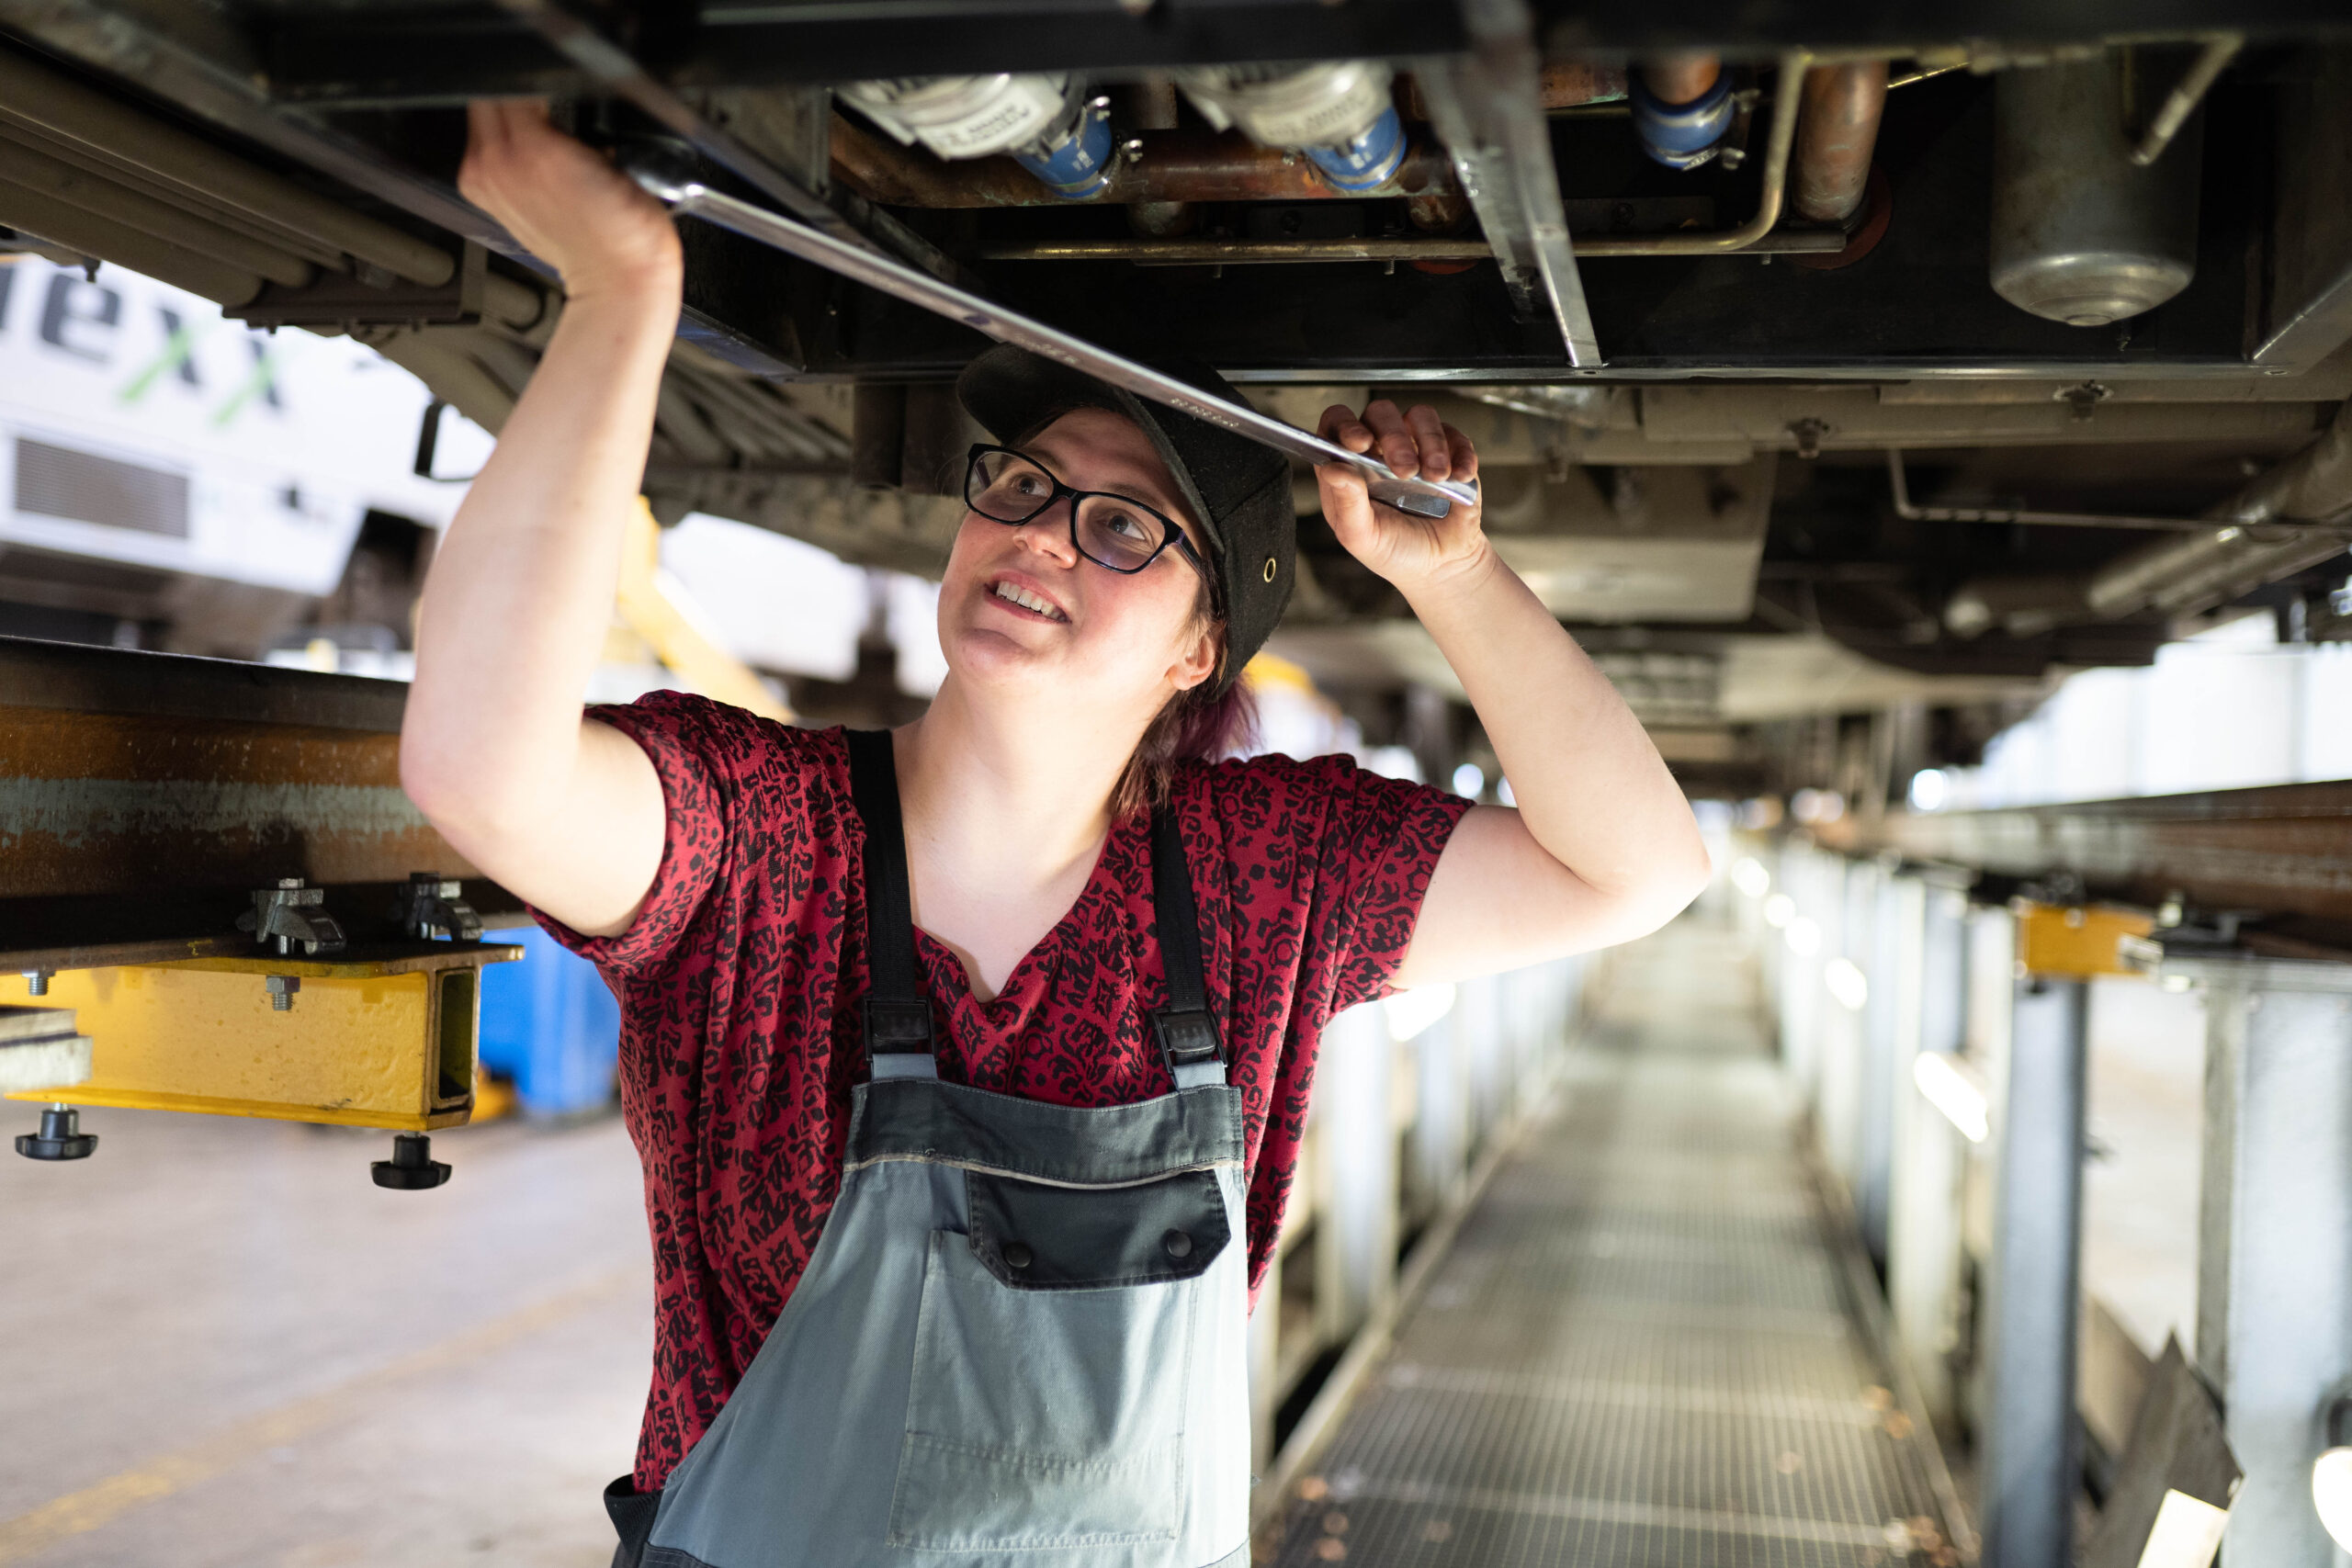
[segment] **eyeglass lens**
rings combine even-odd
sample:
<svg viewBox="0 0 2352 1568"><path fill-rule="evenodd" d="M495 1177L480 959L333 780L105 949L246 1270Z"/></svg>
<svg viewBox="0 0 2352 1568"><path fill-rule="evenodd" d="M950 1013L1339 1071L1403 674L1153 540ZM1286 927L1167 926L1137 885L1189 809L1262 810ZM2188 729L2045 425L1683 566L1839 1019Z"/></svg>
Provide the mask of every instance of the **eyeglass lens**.
<svg viewBox="0 0 2352 1568"><path fill-rule="evenodd" d="M1159 551L1172 530L1153 513L1139 503L1111 495L1088 492L1077 503L1073 528L1077 547L1089 558L1114 570L1132 572L1148 564ZM977 454L967 482L967 502L979 514L1005 524L1026 523L1052 504L1057 490L1055 479L1039 465L1016 454L991 450Z"/></svg>

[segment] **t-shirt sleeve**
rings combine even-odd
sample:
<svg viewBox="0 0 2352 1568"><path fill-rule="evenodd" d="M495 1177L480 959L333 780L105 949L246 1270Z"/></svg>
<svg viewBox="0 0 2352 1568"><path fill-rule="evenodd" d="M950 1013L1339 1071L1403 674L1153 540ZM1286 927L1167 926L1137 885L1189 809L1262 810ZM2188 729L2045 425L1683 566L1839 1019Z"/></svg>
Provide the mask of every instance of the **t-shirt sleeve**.
<svg viewBox="0 0 2352 1568"><path fill-rule="evenodd" d="M1266 770L1278 793L1288 796L1286 816L1302 836L1296 846L1307 897L1302 959L1329 984L1326 1016L1385 995L1411 942L1432 870L1470 802L1444 791L1371 773L1344 756L1326 756L1301 762L1282 757L1261 758L1249 765Z"/></svg>
<svg viewBox="0 0 2352 1568"><path fill-rule="evenodd" d="M586 937L535 908L529 913L558 942L594 963L611 977L629 978L658 967L673 953L723 872L739 830L743 782L757 758L775 745L762 719L743 710L689 694L663 690L628 705L591 706L587 716L631 738L651 761L663 791L666 827L662 857L637 917L627 930L611 937Z"/></svg>

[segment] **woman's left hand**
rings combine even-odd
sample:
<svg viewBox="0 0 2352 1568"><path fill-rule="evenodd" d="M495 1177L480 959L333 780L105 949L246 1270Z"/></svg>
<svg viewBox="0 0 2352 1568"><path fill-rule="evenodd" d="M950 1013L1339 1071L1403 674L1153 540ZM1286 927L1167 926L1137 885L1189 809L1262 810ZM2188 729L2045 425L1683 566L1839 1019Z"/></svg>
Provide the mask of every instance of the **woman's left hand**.
<svg viewBox="0 0 2352 1568"><path fill-rule="evenodd" d="M1481 506L1455 503L1444 518L1426 518L1370 499L1363 477L1353 468L1331 463L1315 468L1324 513L1337 538L1357 560L1409 595L1421 589L1471 581L1483 573L1494 558L1480 526ZM1385 398L1370 402L1360 416L1337 403L1325 411L1317 434L1354 453L1374 455L1399 476L1463 481L1476 479L1478 460L1473 445L1461 432L1442 423L1431 407L1418 404L1407 413Z"/></svg>

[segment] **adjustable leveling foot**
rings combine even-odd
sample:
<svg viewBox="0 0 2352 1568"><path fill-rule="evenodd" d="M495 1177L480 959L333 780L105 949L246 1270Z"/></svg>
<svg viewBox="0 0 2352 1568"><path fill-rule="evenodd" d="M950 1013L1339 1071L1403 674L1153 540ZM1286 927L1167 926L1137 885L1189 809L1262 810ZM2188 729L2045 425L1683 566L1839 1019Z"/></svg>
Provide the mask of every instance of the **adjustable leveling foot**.
<svg viewBox="0 0 2352 1568"><path fill-rule="evenodd" d="M55 1104L41 1111L39 1134L19 1134L14 1140L16 1151L25 1157L45 1161L77 1160L90 1156L98 1140L96 1134L82 1134L78 1128L78 1111L65 1105Z"/></svg>
<svg viewBox="0 0 2352 1568"><path fill-rule="evenodd" d="M436 1188L450 1179L451 1166L430 1159L430 1136L421 1133L403 1133L395 1135L392 1159L372 1163L373 1180L380 1187L396 1190L417 1190Z"/></svg>

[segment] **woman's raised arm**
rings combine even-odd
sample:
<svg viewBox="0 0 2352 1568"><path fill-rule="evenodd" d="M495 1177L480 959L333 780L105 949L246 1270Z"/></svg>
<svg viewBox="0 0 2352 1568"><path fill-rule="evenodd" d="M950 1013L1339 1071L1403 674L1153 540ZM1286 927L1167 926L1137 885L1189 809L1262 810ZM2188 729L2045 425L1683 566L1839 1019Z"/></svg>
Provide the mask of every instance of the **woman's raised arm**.
<svg viewBox="0 0 2352 1568"><path fill-rule="evenodd" d="M658 868L665 836L664 798L650 762L631 739L582 716L582 697L609 627L625 533L648 454L659 384L679 310L683 263L668 214L587 148L550 128L542 105L477 102L459 188L562 276L568 302L543 358L436 553L419 612L417 671L401 732L402 787L445 838L488 876L582 932L612 935L628 927Z"/></svg>
<svg viewBox="0 0 2352 1568"><path fill-rule="evenodd" d="M1400 590L1462 682L1511 785L1518 808L1476 807L1464 818L1439 860L1397 984L1405 987L1487 973L1628 940L1661 926L1700 892L1709 874L1709 860L1688 804L1643 728L1605 677L1484 537L1477 509L1460 507L1436 522L1371 503L1352 470L1317 468L1324 512L1343 547ZM1341 406L1326 411L1322 434L1356 452L1373 451L1399 474L1474 479L1477 461L1470 443L1423 405L1406 414L1381 400L1357 416Z"/></svg>

